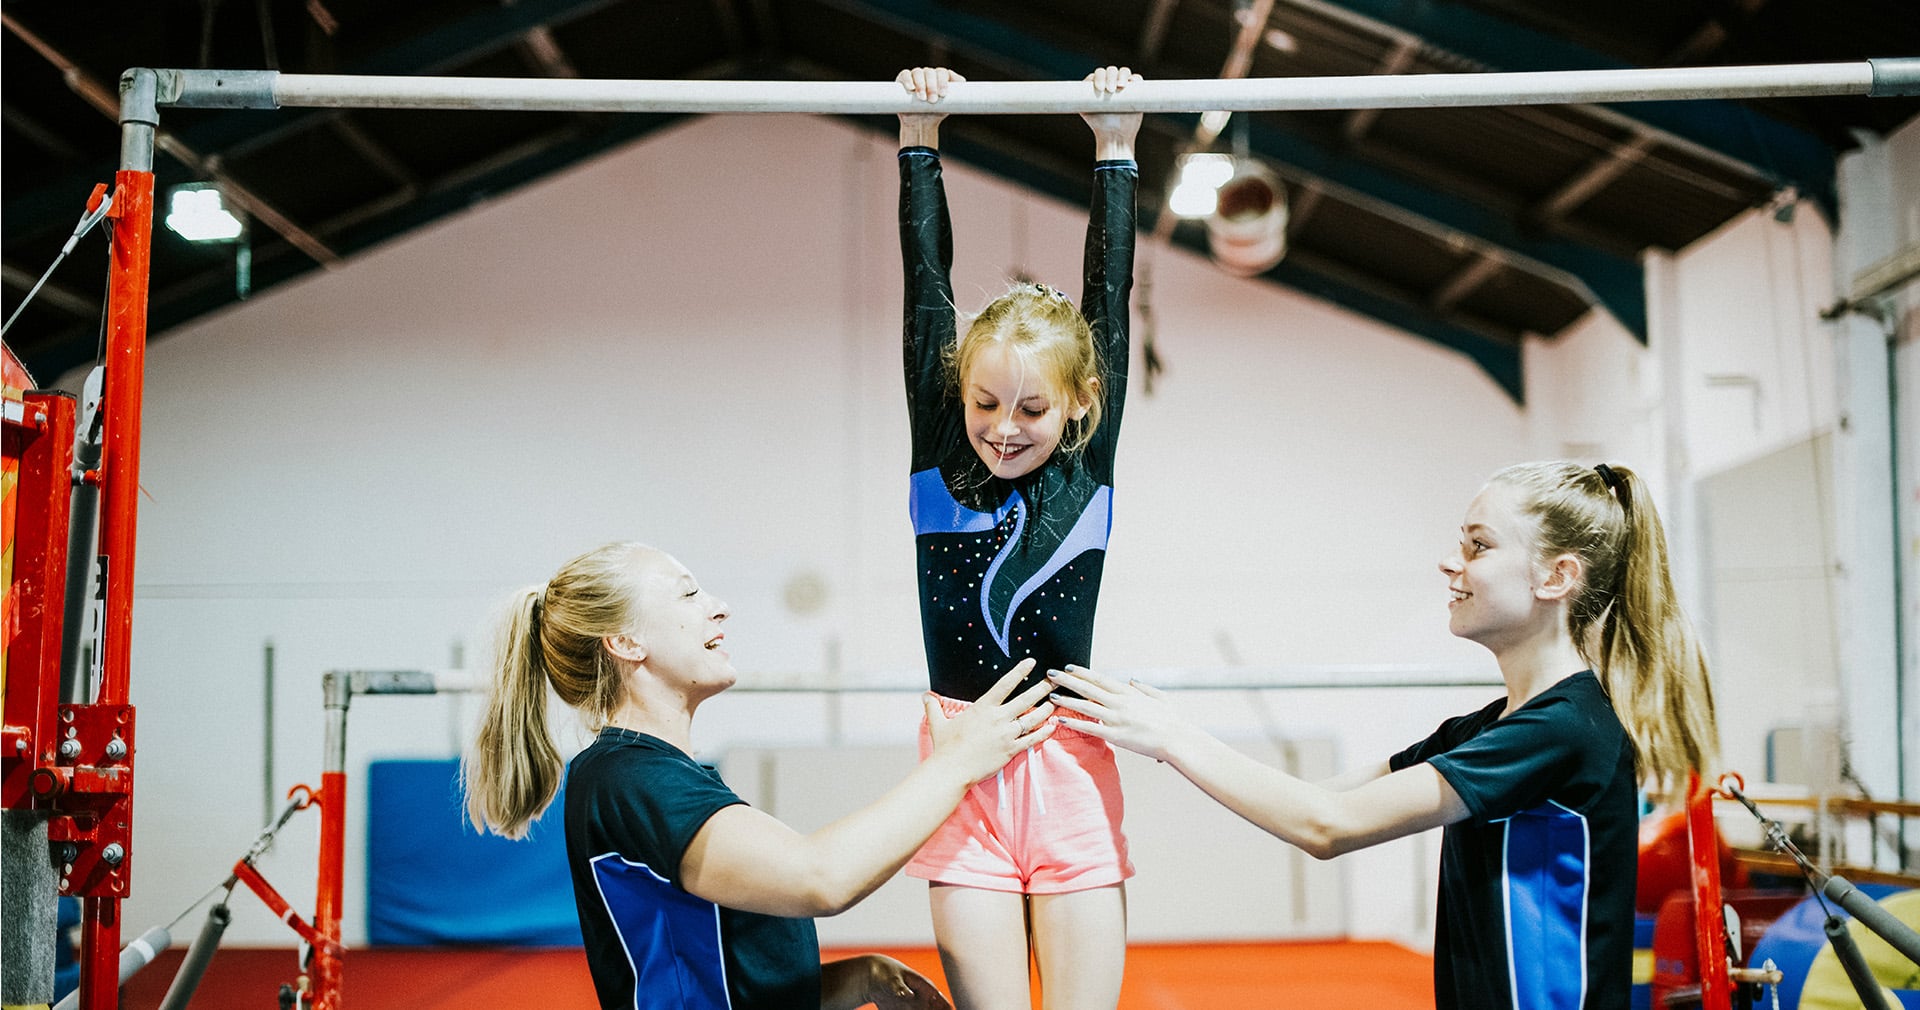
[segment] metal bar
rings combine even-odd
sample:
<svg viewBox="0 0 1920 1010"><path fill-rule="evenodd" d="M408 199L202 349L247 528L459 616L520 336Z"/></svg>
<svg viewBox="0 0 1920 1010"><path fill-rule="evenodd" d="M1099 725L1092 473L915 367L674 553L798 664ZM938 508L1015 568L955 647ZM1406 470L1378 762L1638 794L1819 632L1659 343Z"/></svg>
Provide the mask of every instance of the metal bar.
<svg viewBox="0 0 1920 1010"><path fill-rule="evenodd" d="M232 873L234 879L244 884L263 902L276 918L282 921L302 940L315 947L316 951L324 945L324 936L294 911L291 905L258 871L251 863L244 859L235 864Z"/></svg>
<svg viewBox="0 0 1920 1010"><path fill-rule="evenodd" d="M1835 874L1828 877L1822 887L1822 892L1829 898L1842 906L1866 927L1915 964L1920 966L1920 933L1897 918L1846 879Z"/></svg>
<svg viewBox="0 0 1920 1010"><path fill-rule="evenodd" d="M280 799L275 787L275 644L269 638L263 645L263 670L262 755L263 820L270 823Z"/></svg>
<svg viewBox="0 0 1920 1010"><path fill-rule="evenodd" d="M1864 1010L1892 1010L1879 983L1850 932L1846 921L1830 914L1823 923L1823 930Z"/></svg>
<svg viewBox="0 0 1920 1010"><path fill-rule="evenodd" d="M119 984L123 984L151 963L159 952L166 950L173 944L168 927L156 925L128 944L119 953L115 970L117 981L113 990L117 994ZM72 1010L80 1005L84 989L75 989L54 1006L54 1010ZM117 995L115 1001L108 1006L118 1007Z"/></svg>
<svg viewBox="0 0 1920 1010"><path fill-rule="evenodd" d="M1849 298L1850 303L1860 303L1888 294L1920 277L1920 243L1915 243L1855 274Z"/></svg>
<svg viewBox="0 0 1920 1010"><path fill-rule="evenodd" d="M230 909L223 900L210 907L202 929L187 951L160 1005L160 1010L186 1010L195 993L207 967L219 944L221 937L231 921Z"/></svg>
<svg viewBox="0 0 1920 1010"><path fill-rule="evenodd" d="M63 605L61 666L59 691L62 702L82 705L91 702L92 668L88 652L99 653L97 594L103 587L95 581L98 553L99 485L83 476L100 466L103 428L102 399L105 377L105 368L96 364L84 379L75 432L69 492L67 566Z"/></svg>
<svg viewBox="0 0 1920 1010"><path fill-rule="evenodd" d="M1789 65L1425 75L1171 80L1141 82L1117 94L1097 97L1080 81L970 82L955 87L940 105L949 114L1027 114L1097 112L1180 112L1442 107L1854 95L1867 95L1898 74L1920 58ZM916 103L892 82L692 81L415 77L276 74L268 97L252 98L257 107L386 108L606 112L896 114L915 111ZM167 104L180 107L235 107L234 71L168 70Z"/></svg>

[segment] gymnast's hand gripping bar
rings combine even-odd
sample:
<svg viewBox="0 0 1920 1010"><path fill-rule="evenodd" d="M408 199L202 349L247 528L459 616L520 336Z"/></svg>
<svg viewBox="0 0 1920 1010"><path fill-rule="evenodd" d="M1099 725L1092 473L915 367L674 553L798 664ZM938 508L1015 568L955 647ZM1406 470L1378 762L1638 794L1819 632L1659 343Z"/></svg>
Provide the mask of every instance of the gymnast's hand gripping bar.
<svg viewBox="0 0 1920 1010"><path fill-rule="evenodd" d="M1413 108L1852 95L1879 97L1920 95L1920 56L1818 64L1523 72L1143 81L1114 94L1094 95L1082 81L959 83L938 105L948 114L1023 114L1097 112L1180 112ZM928 109L894 82L712 81L412 77L284 74L274 71L158 69L157 105L187 108L328 107L660 113L757 113L902 114Z"/></svg>

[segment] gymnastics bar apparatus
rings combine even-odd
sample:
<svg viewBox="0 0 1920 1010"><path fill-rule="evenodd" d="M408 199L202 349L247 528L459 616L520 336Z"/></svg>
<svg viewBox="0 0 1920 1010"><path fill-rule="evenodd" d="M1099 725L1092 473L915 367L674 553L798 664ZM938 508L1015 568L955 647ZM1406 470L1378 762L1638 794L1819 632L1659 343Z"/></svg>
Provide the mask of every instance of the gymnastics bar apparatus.
<svg viewBox="0 0 1920 1010"><path fill-rule="evenodd" d="M134 709L128 702L142 400L156 145L160 109L322 107L602 112L894 114L925 110L891 82L655 81L379 77L135 68L121 76L121 158L107 212L111 231L101 458L99 466L72 477L71 411L37 394L5 416L9 459L20 446L20 501L39 513L24 529L35 542L20 541L24 576L12 586L8 620L21 630L7 644L8 678L0 776L7 808L33 807L50 815L49 836L62 850L61 893L82 897L81 1010L114 1010L120 978L120 904L131 882ZM1082 82L969 82L952 90L938 108L951 115L1104 112L1169 113L1484 106L1853 95L1920 96L1920 56L1836 63L1733 67L1345 77L1145 81L1112 95L1091 96ZM99 686L90 703L56 703L60 588L66 585L69 479L100 488L98 568L104 617L97 651ZM1709 816L1694 837L1696 896L1705 908L1719 908L1717 877ZM338 876L323 868L315 949L338 953ZM1724 954L1707 955L1706 1008L1729 1006ZM1726 950L1720 915L1699 915L1703 953ZM338 961L312 1006L338 1007ZM316 800L327 811L343 805L324 781Z"/></svg>
<svg viewBox="0 0 1920 1010"><path fill-rule="evenodd" d="M310 955L295 983L281 986L283 1005L335 1010L341 1006L345 948L341 940L346 826L346 740L349 710L354 695L428 695L472 692L476 686L469 675L459 671L394 670L384 671L327 671L321 680L325 715L324 755L320 789L298 784L289 791L289 801L274 822L263 828L246 854L235 863L224 885L228 894L210 907L204 925L184 956L159 1010L186 1010L231 918L227 903L234 885L244 884L305 943ZM270 848L279 830L299 811L315 805L321 807L315 909L311 923L304 920L260 872L255 861Z"/></svg>

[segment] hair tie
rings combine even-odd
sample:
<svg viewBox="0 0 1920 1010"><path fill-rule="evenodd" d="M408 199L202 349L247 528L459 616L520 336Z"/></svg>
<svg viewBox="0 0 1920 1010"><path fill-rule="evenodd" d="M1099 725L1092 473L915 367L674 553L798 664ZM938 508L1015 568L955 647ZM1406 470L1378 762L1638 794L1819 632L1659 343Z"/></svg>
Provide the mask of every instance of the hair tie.
<svg viewBox="0 0 1920 1010"><path fill-rule="evenodd" d="M545 592L545 586L534 596L531 609L531 622L530 631L532 636L537 640L539 639L543 614L543 604Z"/></svg>
<svg viewBox="0 0 1920 1010"><path fill-rule="evenodd" d="M1616 496L1624 509L1630 508L1631 502L1631 495L1626 479L1605 463L1595 465L1594 469L1610 492Z"/></svg>

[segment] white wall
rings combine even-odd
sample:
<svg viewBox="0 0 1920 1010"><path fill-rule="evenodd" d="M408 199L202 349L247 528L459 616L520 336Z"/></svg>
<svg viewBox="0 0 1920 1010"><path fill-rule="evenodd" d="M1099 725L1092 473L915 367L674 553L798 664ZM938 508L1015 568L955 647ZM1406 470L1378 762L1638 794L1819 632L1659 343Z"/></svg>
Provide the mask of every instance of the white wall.
<svg viewBox="0 0 1920 1010"><path fill-rule="evenodd" d="M164 336L149 350L133 691L140 718L133 927L168 920L221 877L261 825L261 646L272 640L278 665L274 791L319 778L321 672L342 667L443 667L456 649L481 662L492 608L513 586L542 579L566 556L612 538L641 538L673 551L735 607L730 640L747 685L802 679L900 688L839 699L736 692L703 709L697 743L711 756L746 747L906 744L922 672L905 497L892 144L824 119L724 117L690 122ZM1596 312L1553 340L1528 342L1525 412L1460 355L1288 291L1231 278L1181 251L1160 255L1154 287L1165 373L1151 398L1132 388L1095 660L1179 682L1178 666L1251 679L1271 667L1419 666L1491 673L1481 652L1446 636L1438 557L1483 476L1516 459L1570 454L1639 464L1660 489L1685 593L1712 640L1756 616L1722 611L1698 487L1833 431L1841 401L1831 332L1813 314L1829 296L1832 238L1805 206L1789 224L1750 214L1677 256L1650 258L1651 347ZM1188 702L1224 735L1260 747L1276 735L1328 740L1336 765L1377 759L1491 696L1492 690L1195 692ZM962 306L987 301L1014 266L1076 291L1082 213L950 163ZM473 706L454 699L363 698L352 709L346 938L364 940L363 771L369 757L452 754ZM1333 868L1349 898L1342 920L1351 934L1426 942L1436 839L1422 836L1344 858ZM1278 845L1250 837L1199 860L1142 866L1141 889L1203 887L1222 864L1285 859ZM311 907L312 820L293 825L266 869L298 907ZM1801 685L1722 661L1719 682L1789 706L1805 701ZM240 899L230 942L285 946L290 937L256 902ZM1747 712L1726 730L1729 759L1748 768L1773 710ZM1920 130L1910 126L1887 144L1892 165L1920 166ZM1894 172L1907 235L1920 235L1913 171ZM1920 567L1920 498L1908 503L1908 570ZM1901 381L1918 390L1909 304ZM806 584L824 590L819 607L789 606ZM1909 487L1920 439L1905 442Z"/></svg>

